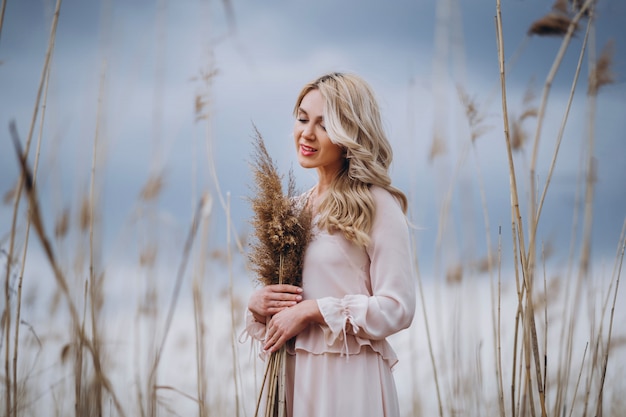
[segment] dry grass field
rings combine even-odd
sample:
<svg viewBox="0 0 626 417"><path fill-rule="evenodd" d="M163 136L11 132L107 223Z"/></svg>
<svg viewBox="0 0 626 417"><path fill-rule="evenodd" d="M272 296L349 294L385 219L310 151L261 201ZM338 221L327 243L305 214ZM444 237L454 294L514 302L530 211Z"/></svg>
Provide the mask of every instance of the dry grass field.
<svg viewBox="0 0 626 417"><path fill-rule="evenodd" d="M532 96L507 98L508 52L499 1L494 1L494 66L499 65L496 118L489 119L477 101L460 86L456 87L463 128L454 141L465 144L459 157L437 167L437 160L448 158L445 140L434 134L430 146L435 181L446 184L438 197L436 242L421 242L419 220L414 232L418 308L412 327L390 339L400 358L395 373L403 416L555 416L626 416L626 297L621 280L626 239L626 220L613 228L621 231L610 256L599 256L593 251L594 199L597 166L595 124L599 122L598 97L615 83L613 44L594 45L595 1L556 1L551 11L531 25L527 36L548 37L560 43L547 74ZM193 206L184 222L175 221L167 212L166 189L176 188L162 171L148 173L119 233L110 239L105 219L104 188L116 190L118 183L106 184L101 177L106 159L106 119L98 108L89 138L90 160L77 162L85 185L67 201L37 174L42 160L55 160L54 155L39 154L44 139L64 132L44 130L51 72L54 65L55 35L64 8L58 0L50 22L51 29L30 125L0 126L1 149L17 162L10 188L5 190L0 228L0 260L2 284L0 335L0 417L47 416L253 416L264 368L255 345L242 335L245 307L255 279L247 264L249 230L231 215L242 202L224 189L215 164L221 155L212 152L222 139L211 134L210 93L215 71L202 71L197 81L207 88L196 96L193 118L207 150L202 168L188 160L189 178L207 177L209 186L188 197ZM580 168L570 211L561 215L571 221L571 236L555 262L548 229L540 227L546 198L559 191L550 184L561 153L574 151L571 142L563 141L571 103L584 105L588 132L581 132ZM510 217L503 222L489 217L482 169L489 163L474 147L489 131L502 141L508 187L500 190L510 203ZM566 50L575 50L578 66L570 69L571 94L564 100L565 108L547 110L552 87ZM446 256L451 238L474 230L474 246L488 249L474 262L459 263ZM467 183L461 175L439 176L445 166L456 173L471 171L474 198L479 201L478 222L457 214L466 207L452 196ZM425 267L419 251L426 245L435 247L432 263ZM543 127L549 120L559 120L558 129L545 138ZM98 98L106 97L106 68L103 64ZM545 141L553 151L548 158L538 158L538 149ZM59 171L69 168L48 163Z"/></svg>

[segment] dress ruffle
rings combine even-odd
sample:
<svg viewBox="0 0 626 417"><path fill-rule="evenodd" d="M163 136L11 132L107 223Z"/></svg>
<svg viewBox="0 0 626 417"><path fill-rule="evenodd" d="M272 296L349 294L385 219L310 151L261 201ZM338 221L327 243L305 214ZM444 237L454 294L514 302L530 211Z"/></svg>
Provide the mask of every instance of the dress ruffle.
<svg viewBox="0 0 626 417"><path fill-rule="evenodd" d="M346 356L347 361L351 355L359 354L365 346L370 347L375 352L381 355L391 369L398 361L397 355L391 346L385 339L375 340L357 336L360 329L353 318L366 314L366 304L360 298L368 298L364 295L350 295L340 299L329 297L317 300L320 311L328 325L311 325L296 338L295 349L305 351L313 354L336 353Z"/></svg>

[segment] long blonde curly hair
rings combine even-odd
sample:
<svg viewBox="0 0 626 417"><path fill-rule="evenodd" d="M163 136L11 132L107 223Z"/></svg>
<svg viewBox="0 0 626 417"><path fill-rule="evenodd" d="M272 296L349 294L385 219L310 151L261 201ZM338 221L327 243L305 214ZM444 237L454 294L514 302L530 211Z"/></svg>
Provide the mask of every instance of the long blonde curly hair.
<svg viewBox="0 0 626 417"><path fill-rule="evenodd" d="M348 240L367 247L376 207L369 187L378 186L390 192L399 202L405 214L407 210L407 199L403 192L392 185L388 170L392 160L392 149L382 126L379 108L372 89L367 82L357 75L336 72L324 75L305 85L298 96L294 109L295 116L304 97L311 90L318 89L325 101L323 118L326 130L331 142L343 148L345 157L344 165L330 185L329 189L319 206L319 226L331 232L339 229Z"/></svg>

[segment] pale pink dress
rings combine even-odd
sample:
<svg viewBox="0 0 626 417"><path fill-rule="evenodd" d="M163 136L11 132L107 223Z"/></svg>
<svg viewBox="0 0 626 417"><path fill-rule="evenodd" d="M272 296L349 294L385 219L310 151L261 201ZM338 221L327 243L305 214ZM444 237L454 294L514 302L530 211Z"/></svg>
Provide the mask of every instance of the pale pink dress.
<svg viewBox="0 0 626 417"><path fill-rule="evenodd" d="M415 284L408 224L399 204L390 193L379 187L372 187L376 210L368 247L364 249L346 240L341 233L330 234L314 227L314 235L306 251L303 274L303 299L316 299L326 325L311 325L296 337L289 349L287 406L289 417L330 417L334 416L399 417L398 399L391 369L399 359L385 338L411 325L415 308ZM263 340L266 326L255 321L249 312L246 330L249 335L258 340Z"/></svg>

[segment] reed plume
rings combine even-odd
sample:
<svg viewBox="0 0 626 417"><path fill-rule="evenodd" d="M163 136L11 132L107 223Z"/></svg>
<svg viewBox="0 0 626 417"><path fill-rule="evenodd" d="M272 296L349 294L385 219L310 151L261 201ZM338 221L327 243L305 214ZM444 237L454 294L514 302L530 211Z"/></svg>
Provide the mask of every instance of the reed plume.
<svg viewBox="0 0 626 417"><path fill-rule="evenodd" d="M564 36L568 31L572 21L567 15L557 12L551 12L535 21L534 21L528 30L528 35L547 36ZM576 29L576 24L574 23L574 29Z"/></svg>
<svg viewBox="0 0 626 417"><path fill-rule="evenodd" d="M589 75L588 91L588 95L593 96L597 95L599 88L612 83L615 81L615 75L612 69L614 50L614 42L611 38L605 45L598 59L592 69Z"/></svg>
<svg viewBox="0 0 626 417"><path fill-rule="evenodd" d="M306 199L297 196L293 171L289 171L287 193L283 193L282 178L269 154L259 131L255 127L255 135L252 168L255 182L254 193L250 200L254 213L251 223L254 228L253 239L249 256L252 270L256 272L258 281L263 285L282 284L301 285L304 253L311 236L311 213L306 208ZM265 417L282 417L286 415L286 394L285 390L286 372L286 348L284 344L278 351L272 352L268 360L256 408L255 417L259 415L260 404L265 392Z"/></svg>
<svg viewBox="0 0 626 417"><path fill-rule="evenodd" d="M283 283L301 286L301 281L304 253L311 234L311 212L306 209L304 200L297 196L293 172L289 170L287 193L283 193L282 178L269 154L259 131L255 127L254 151L252 165L254 177L254 194L250 201L254 213L251 223L254 229L249 258L252 270L256 272L258 281L265 285Z"/></svg>

